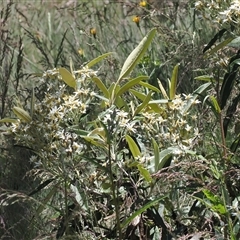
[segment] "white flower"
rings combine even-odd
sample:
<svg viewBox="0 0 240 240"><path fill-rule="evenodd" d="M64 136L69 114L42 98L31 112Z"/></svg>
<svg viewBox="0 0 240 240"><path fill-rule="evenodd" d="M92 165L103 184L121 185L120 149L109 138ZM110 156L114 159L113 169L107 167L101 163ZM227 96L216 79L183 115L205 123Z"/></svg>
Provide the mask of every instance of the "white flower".
<svg viewBox="0 0 240 240"><path fill-rule="evenodd" d="M185 128L186 131L188 132L193 128L187 124Z"/></svg>

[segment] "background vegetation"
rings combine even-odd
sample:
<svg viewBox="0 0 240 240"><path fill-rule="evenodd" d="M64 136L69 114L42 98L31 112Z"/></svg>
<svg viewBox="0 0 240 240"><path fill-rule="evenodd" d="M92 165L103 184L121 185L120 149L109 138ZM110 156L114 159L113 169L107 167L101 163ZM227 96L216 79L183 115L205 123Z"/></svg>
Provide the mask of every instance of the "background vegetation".
<svg viewBox="0 0 240 240"><path fill-rule="evenodd" d="M0 87L1 141L0 168L0 239L236 239L240 239L239 190L239 119L238 115L239 89L239 1L149 1L2 1L0 13Z"/></svg>

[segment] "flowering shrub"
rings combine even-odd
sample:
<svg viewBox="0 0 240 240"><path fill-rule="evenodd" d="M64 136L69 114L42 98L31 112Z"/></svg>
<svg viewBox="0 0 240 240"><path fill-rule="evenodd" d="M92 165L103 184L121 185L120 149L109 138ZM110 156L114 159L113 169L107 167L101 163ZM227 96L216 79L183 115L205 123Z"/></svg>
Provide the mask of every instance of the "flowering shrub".
<svg viewBox="0 0 240 240"><path fill-rule="evenodd" d="M213 195L211 182L205 187L205 182L213 171L217 174L216 165L209 167L207 159L197 152L202 138L199 128L200 102L197 98L209 87L210 83L203 84L191 94L176 94L178 75L178 64L174 68L168 89L164 89L159 80L159 89L146 82L148 76L139 76L133 79L128 77L146 51L156 32L153 28L128 57L123 66L118 79L108 87L98 76L98 72L91 69L96 63L112 54L108 53L95 59L80 69L75 71L70 63L70 73L65 67L46 71L39 80L39 87L42 93L40 97L34 89L29 109L19 104L12 109L19 119L2 119L1 122L11 122L6 135L17 145L27 148L31 153L29 160L34 166L29 173L41 182L25 198L34 197L39 203L34 215L42 219L45 225L44 233L53 231L56 239L78 235L92 239L130 239L138 237L145 239L168 238L184 236L186 231L188 236L196 236L196 232L202 231L201 236L210 237L214 231L209 227L209 232L205 232L207 217L213 219L213 215L209 208L224 220L224 216L230 213L221 197ZM47 225L48 219L54 216L51 227ZM196 207L196 200L206 207L200 208ZM2 197L6 203L10 197L3 194ZM199 214L192 217L194 210Z"/></svg>
<svg viewBox="0 0 240 240"><path fill-rule="evenodd" d="M52 196L56 195L60 202L65 198L65 210L73 200L85 211L83 215L76 211L80 221L84 221L84 215L91 215L91 209L98 208L97 214L102 214L98 221L109 230L105 234L113 233L123 237L124 232L121 226L123 210L122 206L129 196L133 199L146 199L148 195L157 185L151 174L156 174L163 169L187 158L189 150L194 150L200 136L197 124L197 114L189 114L190 108L199 103L195 95L175 95L173 88L169 96L164 90L165 99L159 100L153 100L154 93L161 97L160 90L144 82L148 78L144 75L129 81L124 85L120 84L121 77L129 75L129 67L133 68L140 56L139 52L147 51L140 44L132 54L137 54L133 63L131 59L132 55L125 61L129 64L124 71L125 63L115 88L107 88L98 77L98 72L88 68L109 54L106 54L79 70L69 72L65 69L61 68L46 71L39 80L39 87L44 94L39 97L37 93L32 94L30 107L18 110L24 114L19 115L17 111L13 112L20 118L12 122L8 130L8 137L12 137L15 144L31 150L30 162L34 165L32 173L43 183L29 195L36 194L41 189L53 189ZM113 200L115 208L116 217L109 222L105 220L111 213L110 207ZM129 188L136 188L147 187L147 191L137 198L137 188L130 194ZM55 222L58 231L55 236L59 237L68 231L62 229L61 222ZM95 229L97 225L92 228L94 236L101 234ZM65 192L58 187L63 181L65 185ZM58 216L63 220L66 213L61 211ZM133 202L128 204L134 209L138 207ZM172 80L172 88L177 80L176 76ZM125 219L130 216L131 212L127 210ZM105 209L99 206L105 202ZM144 39L146 45L150 37ZM21 117L28 115L27 121ZM168 157L163 153L168 149ZM147 91L152 90L146 95L142 93ZM96 199L97 195L101 196L101 200ZM67 194L74 194L72 199ZM116 221L115 229L110 227L114 225ZM109 197L104 195L110 193Z"/></svg>

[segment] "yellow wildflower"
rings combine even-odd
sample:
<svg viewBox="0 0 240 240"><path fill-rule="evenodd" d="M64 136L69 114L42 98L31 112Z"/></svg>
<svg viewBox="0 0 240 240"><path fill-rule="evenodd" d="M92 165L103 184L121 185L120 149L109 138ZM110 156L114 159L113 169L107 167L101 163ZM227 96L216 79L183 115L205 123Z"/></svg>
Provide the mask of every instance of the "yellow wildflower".
<svg viewBox="0 0 240 240"><path fill-rule="evenodd" d="M147 1L140 1L139 6L142 7L146 7L147 5Z"/></svg>
<svg viewBox="0 0 240 240"><path fill-rule="evenodd" d="M95 28L91 28L90 30L90 34L93 35L94 38L96 38L96 29Z"/></svg>
<svg viewBox="0 0 240 240"><path fill-rule="evenodd" d="M140 19L140 17L138 16L134 16L132 20L134 21L132 22L134 22L138 25L139 25Z"/></svg>

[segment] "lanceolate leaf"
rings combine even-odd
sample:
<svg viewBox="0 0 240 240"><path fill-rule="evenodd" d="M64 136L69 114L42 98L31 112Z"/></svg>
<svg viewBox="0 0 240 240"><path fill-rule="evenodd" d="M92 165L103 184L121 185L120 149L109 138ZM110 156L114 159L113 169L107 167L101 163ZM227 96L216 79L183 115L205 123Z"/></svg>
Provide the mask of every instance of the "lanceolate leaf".
<svg viewBox="0 0 240 240"><path fill-rule="evenodd" d="M152 178L149 172L142 164L138 164L137 167L142 177L149 183L153 182L152 181Z"/></svg>
<svg viewBox="0 0 240 240"><path fill-rule="evenodd" d="M169 99L169 98L160 80L158 80L159 87L162 94L165 99Z"/></svg>
<svg viewBox="0 0 240 240"><path fill-rule="evenodd" d="M20 119L26 122L30 122L32 119L28 112L23 109L19 107L13 107L13 109L12 109L15 115Z"/></svg>
<svg viewBox="0 0 240 240"><path fill-rule="evenodd" d="M216 82L216 80L212 77L214 76L208 75L201 75L203 76L199 76L194 78L195 80L199 80L211 82Z"/></svg>
<svg viewBox="0 0 240 240"><path fill-rule="evenodd" d="M43 189L48 185L55 180L55 178L51 178L47 180L42 183L38 186L31 192L27 195L30 196L31 196L37 193Z"/></svg>
<svg viewBox="0 0 240 240"><path fill-rule="evenodd" d="M170 99L174 99L175 98L177 83L178 72L179 64L177 64L174 68L171 79L170 86L170 95L169 93Z"/></svg>
<svg viewBox="0 0 240 240"><path fill-rule="evenodd" d="M225 29L223 29L219 31L213 38L212 40L211 38L211 40L204 49L203 52L204 53L205 52L212 47L217 40L220 39L227 30Z"/></svg>
<svg viewBox="0 0 240 240"><path fill-rule="evenodd" d="M128 57L125 62L120 73L118 80L119 81L123 78L127 76L133 69L140 60L146 51L156 33L156 28L154 28L147 34L139 44L132 52Z"/></svg>
<svg viewBox="0 0 240 240"><path fill-rule="evenodd" d="M149 92L145 99L144 99L143 103L139 105L136 109L134 113L135 117L139 112L140 114L141 110L145 108L151 99L152 97L152 92Z"/></svg>
<svg viewBox="0 0 240 240"><path fill-rule="evenodd" d="M155 169L154 169L156 173L158 170L159 163L160 157L159 148L157 142L156 143L155 139L152 138L152 142L154 151L154 158L155 162L154 160L155 165Z"/></svg>
<svg viewBox="0 0 240 240"><path fill-rule="evenodd" d="M166 196L162 197L160 197L151 201L150 201L147 203L145 205L135 212L128 218L122 223L121 227L123 228L127 226L132 220L133 222L133 219L151 207L155 205L165 198Z"/></svg>
<svg viewBox="0 0 240 240"><path fill-rule="evenodd" d="M16 119L8 118L4 118L0 120L0 123L15 123L19 120Z"/></svg>
<svg viewBox="0 0 240 240"><path fill-rule="evenodd" d="M142 101L144 101L144 100L146 97L146 95L142 93L132 89L128 90L139 99Z"/></svg>
<svg viewBox="0 0 240 240"><path fill-rule="evenodd" d="M63 81L69 86L73 88L77 87L76 86L76 81L72 74L66 69L64 68L60 68L58 69Z"/></svg>
<svg viewBox="0 0 240 240"><path fill-rule="evenodd" d="M160 90L154 86L146 82L142 82L142 80L139 84L146 88L147 88L156 92L160 92Z"/></svg>
<svg viewBox="0 0 240 240"><path fill-rule="evenodd" d="M94 59L90 61L87 65L88 68L90 68L105 58L114 53L112 52L108 52L110 53L106 53L102 55L101 55Z"/></svg>
<svg viewBox="0 0 240 240"><path fill-rule="evenodd" d="M213 49L206 53L207 55L208 56L213 54L224 47L233 40L233 38L229 38L220 43L215 47Z"/></svg>
<svg viewBox="0 0 240 240"><path fill-rule="evenodd" d="M117 90L116 97L120 96L129 89L140 82L140 81L145 80L146 80L150 77L146 76L139 76L139 77L132 79L120 88L118 92Z"/></svg>
<svg viewBox="0 0 240 240"><path fill-rule="evenodd" d="M97 77L93 77L92 79L96 84L100 90L101 90L105 97L109 99L109 91L108 90L101 80Z"/></svg>
<svg viewBox="0 0 240 240"><path fill-rule="evenodd" d="M210 98L213 104L215 111L219 114L221 111L220 107L215 97L214 96L210 96Z"/></svg>
<svg viewBox="0 0 240 240"><path fill-rule="evenodd" d="M133 138L128 135L125 136L127 137L125 137L131 152L134 158L136 158L140 156L141 154L139 147L138 147Z"/></svg>

